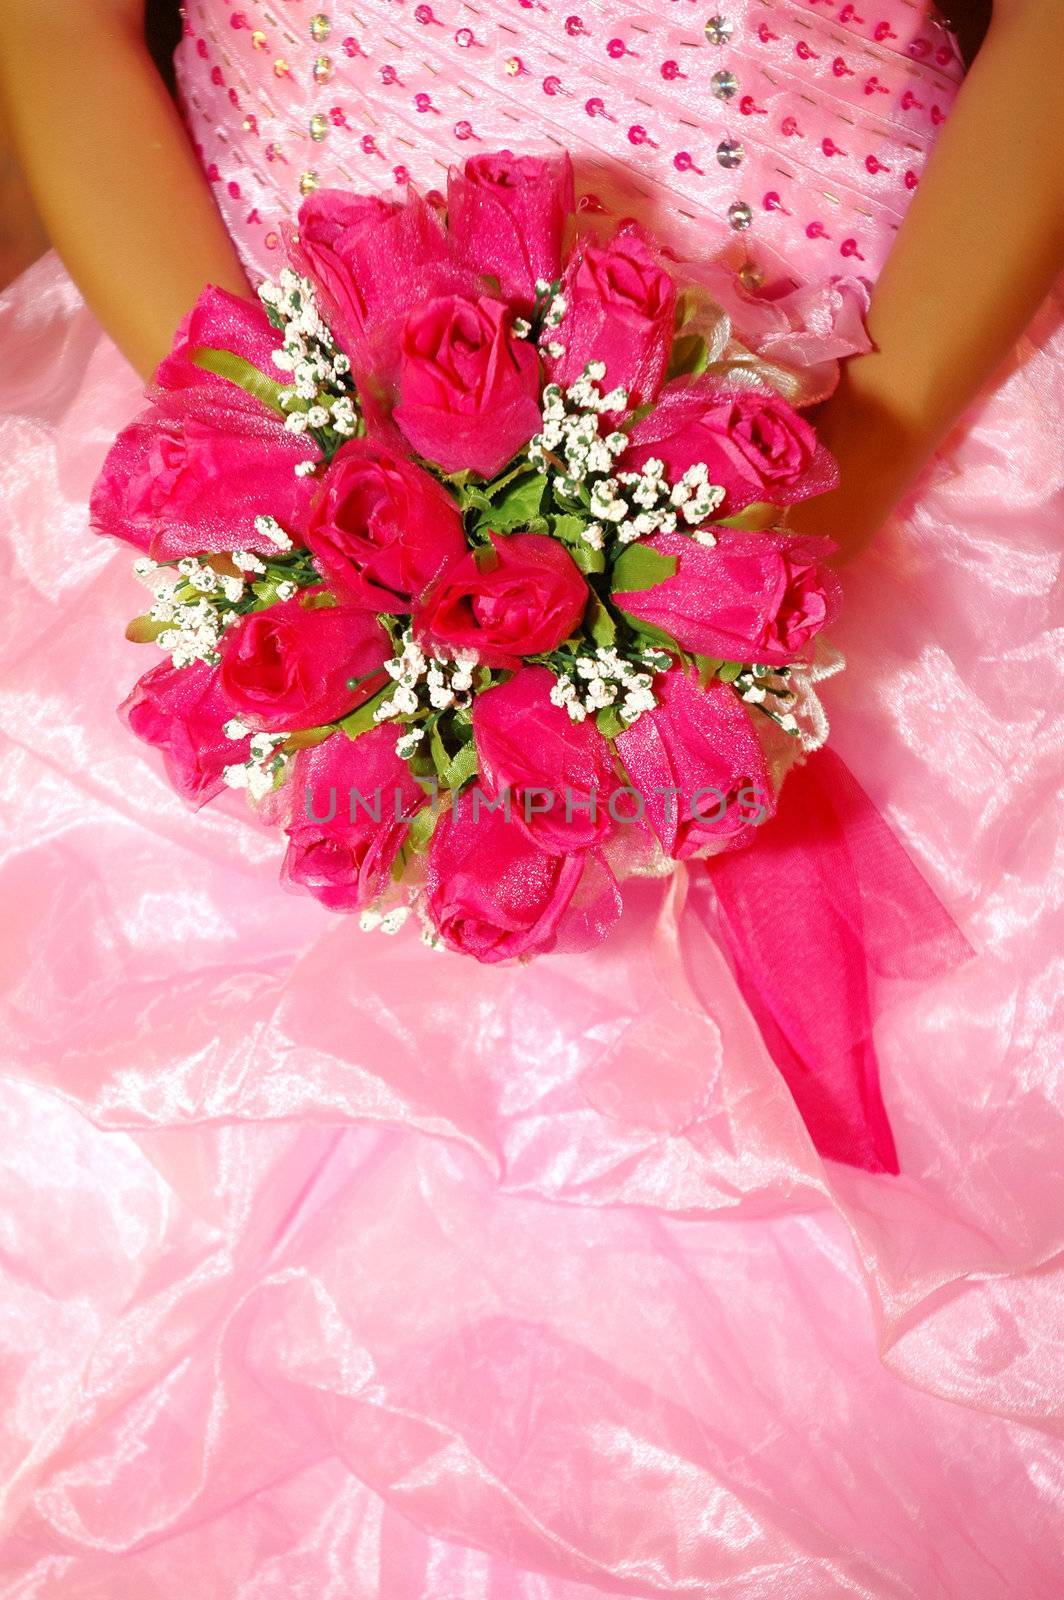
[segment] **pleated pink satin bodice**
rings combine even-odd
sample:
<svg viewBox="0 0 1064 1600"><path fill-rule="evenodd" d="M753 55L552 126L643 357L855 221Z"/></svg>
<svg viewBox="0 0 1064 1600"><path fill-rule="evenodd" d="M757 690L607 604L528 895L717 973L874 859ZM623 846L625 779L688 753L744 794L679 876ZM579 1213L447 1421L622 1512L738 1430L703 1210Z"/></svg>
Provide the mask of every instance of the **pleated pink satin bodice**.
<svg viewBox="0 0 1064 1600"><path fill-rule="evenodd" d="M281 228L309 189L321 184L390 193L411 181L427 191L444 188L447 167L481 149L569 147L588 206L598 201L636 213L687 254L730 253L737 263L781 264L808 279L855 271L873 277L882 263L963 75L955 42L928 5L907 0L664 0L635 6L620 0L431 0L298 0L188 0L177 69L185 113L228 226L253 269L268 274L279 259Z"/></svg>

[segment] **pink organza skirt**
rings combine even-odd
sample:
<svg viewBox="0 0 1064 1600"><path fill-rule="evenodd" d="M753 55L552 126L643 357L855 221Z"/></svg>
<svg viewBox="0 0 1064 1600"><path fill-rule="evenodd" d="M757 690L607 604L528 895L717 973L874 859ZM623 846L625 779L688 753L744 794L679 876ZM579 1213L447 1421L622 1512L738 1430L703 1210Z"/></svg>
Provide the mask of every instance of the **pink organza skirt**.
<svg viewBox="0 0 1064 1600"><path fill-rule="evenodd" d="M873 1175L820 1160L709 931L706 881L631 883L620 930L601 951L500 971L423 948L415 933L373 935L275 887L277 843L234 801L189 814L114 712L147 657L121 635L138 597L126 553L88 534L84 501L111 434L137 409L138 385L48 258L1 300L0 460L3 860L0 1271L3 1275L0 1594L24 1600L588 1600L599 1594L787 1600L1054 1600L1064 1589L1064 1237L1060 817L1064 759L1059 598L1064 442L1046 423L1064 404L1060 307L1046 306L1003 384L977 408L913 502L850 573L840 642L850 670L824 687L836 745L966 933L976 955L944 976L892 986L875 1035L902 1176Z"/></svg>

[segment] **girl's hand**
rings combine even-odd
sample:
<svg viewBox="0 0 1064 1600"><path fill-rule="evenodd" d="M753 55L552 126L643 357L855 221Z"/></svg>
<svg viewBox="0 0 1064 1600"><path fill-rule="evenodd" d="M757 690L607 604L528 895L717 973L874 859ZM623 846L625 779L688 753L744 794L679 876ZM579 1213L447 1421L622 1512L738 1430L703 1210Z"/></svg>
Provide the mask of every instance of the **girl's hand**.
<svg viewBox="0 0 1064 1600"><path fill-rule="evenodd" d="M855 357L844 367L837 392L809 418L822 441L838 460L840 479L837 489L792 506L785 516L785 527L794 532L831 537L839 548L832 560L842 564L867 547L921 472L926 456L925 440L864 390L864 380L870 376L861 365L874 357Z"/></svg>

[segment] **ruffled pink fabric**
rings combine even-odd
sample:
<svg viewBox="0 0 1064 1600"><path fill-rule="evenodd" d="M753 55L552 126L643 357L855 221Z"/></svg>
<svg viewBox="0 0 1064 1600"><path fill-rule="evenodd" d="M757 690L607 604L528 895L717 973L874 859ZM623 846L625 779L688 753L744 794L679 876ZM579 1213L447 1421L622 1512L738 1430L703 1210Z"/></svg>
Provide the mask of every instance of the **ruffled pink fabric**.
<svg viewBox="0 0 1064 1600"><path fill-rule="evenodd" d="M836 748L964 929L975 957L933 982L903 968L884 975L875 1041L903 1176L875 1176L821 1160L715 941L710 878L691 873L687 895L649 879L627 886L622 920L603 949L501 970L425 949L412 928L389 941L275 887L279 844L232 798L192 814L113 710L155 654L121 637L138 595L125 552L88 535L84 501L111 435L138 409L137 385L49 259L0 303L7 413L0 424L6 612L0 643L4 797L0 1189L3 1355L1 1588L22 1600L198 1599L585 1600L608 1594L750 1600L1054 1600L1061 1590L1064 1244L1059 970L1064 894L1056 857L1062 794L1059 586L1064 444L1046 422L1064 402L1059 308L1049 307L915 502L851 571L838 637L851 669L824 687Z"/></svg>

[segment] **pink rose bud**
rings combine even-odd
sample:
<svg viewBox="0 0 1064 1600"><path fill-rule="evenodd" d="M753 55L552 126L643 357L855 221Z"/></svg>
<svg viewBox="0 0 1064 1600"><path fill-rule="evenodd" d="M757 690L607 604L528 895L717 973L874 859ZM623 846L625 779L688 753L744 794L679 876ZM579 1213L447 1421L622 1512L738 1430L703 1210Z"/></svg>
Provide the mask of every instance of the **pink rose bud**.
<svg viewBox="0 0 1064 1600"><path fill-rule="evenodd" d="M118 710L135 736L162 751L165 768L172 786L187 802L198 808L216 796L224 787L222 773L225 766L247 760L249 752L249 736L233 741L223 731L223 724L233 715L221 691L218 670L199 660L179 669L164 660L141 678Z"/></svg>
<svg viewBox="0 0 1064 1600"><path fill-rule="evenodd" d="M179 325L171 352L160 365L155 375L155 383L166 390L206 385L235 402L240 400L252 409L261 409L258 402L227 379L196 365L190 357L198 349L229 352L236 355L275 382L282 381L282 375L272 361L273 352L282 346L283 335L272 327L261 305L210 285L203 290L193 307Z"/></svg>
<svg viewBox="0 0 1064 1600"><path fill-rule="evenodd" d="M558 941L559 931L584 872L587 856L548 854L497 811L488 811L480 801L475 818L476 789L464 793L454 811L445 810L436 828L428 859L427 910L433 925L448 948L491 964L550 951Z"/></svg>
<svg viewBox="0 0 1064 1600"><path fill-rule="evenodd" d="M450 473L467 469L488 478L494 475L540 430L539 361L535 348L512 334L512 312L503 302L487 297L443 296L431 300L411 313L400 335L399 402L393 418L415 451Z"/></svg>
<svg viewBox="0 0 1064 1600"><path fill-rule="evenodd" d="M288 781L293 814L285 827L289 842L282 869L282 883L306 890L332 910L353 911L374 902L387 887L393 861L407 833L408 819L426 803L426 793L411 774L408 765L395 754L396 729L381 725L351 740L342 731L296 755Z"/></svg>
<svg viewBox="0 0 1064 1600"><path fill-rule="evenodd" d="M578 248L563 277L562 291L567 307L553 338L564 346L564 353L551 364L551 378L565 387L580 377L587 362L599 360L605 362L605 378L599 387L605 392L622 385L628 392L628 411L655 398L663 382L671 350L675 318L676 291L673 281L636 228L622 228L605 247L588 241Z"/></svg>
<svg viewBox="0 0 1064 1600"><path fill-rule="evenodd" d="M357 439L341 447L324 475L305 538L320 571L334 590L351 601L390 613L408 612L446 564L463 556L467 550L457 503L434 477L401 455L369 439Z"/></svg>
<svg viewBox="0 0 1064 1600"><path fill-rule="evenodd" d="M644 798L646 818L668 856L678 860L746 843L754 826L774 811L774 799L762 750L745 707L731 687L715 680L703 691L694 679L676 670L656 677L654 688L659 703L618 736L615 744L631 783Z"/></svg>
<svg viewBox="0 0 1064 1600"><path fill-rule="evenodd" d="M609 746L592 721L574 723L565 709L552 703L549 697L556 678L546 667L525 666L504 683L485 691L474 700L473 721L481 786L488 796L510 796L511 821L547 852L565 854L602 845L616 828L608 806L617 785Z"/></svg>
<svg viewBox="0 0 1064 1600"><path fill-rule="evenodd" d="M655 409L632 429L629 447L618 463L618 471L639 471L650 457L662 460L669 482L678 482L688 468L704 462L710 483L725 488L726 496L713 515L729 516L758 500L783 506L826 491L837 482L837 467L829 452L819 444L813 429L774 391L729 387L719 379L703 377L692 380L678 379L665 386Z"/></svg>
<svg viewBox="0 0 1064 1600"><path fill-rule="evenodd" d="M448 653L473 649L482 663L498 667L517 666L521 657L553 650L575 631L587 604L588 590L584 579L561 543L545 535L519 534L504 536L492 533L492 548L469 552L447 569L426 596L424 606L415 618L415 631L423 641Z"/></svg>
<svg viewBox="0 0 1064 1600"><path fill-rule="evenodd" d="M503 297L518 300L526 310L534 300L537 280L553 281L559 277L563 231L574 204L572 164L567 153L559 157L516 156L505 150L471 157L460 170L451 168L448 185L448 222L450 235L459 257L480 274L497 277Z"/></svg>
<svg viewBox="0 0 1064 1600"><path fill-rule="evenodd" d="M322 311L338 344L354 358L365 339L402 316L428 294L437 294L458 288L454 262L441 222L422 197L412 190L402 202L322 188L305 199L298 215L298 242L293 251L297 265L317 283Z"/></svg>
<svg viewBox="0 0 1064 1600"><path fill-rule="evenodd" d="M246 616L223 635L219 670L222 692L232 712L256 731L275 732L320 726L344 717L388 681L381 669L390 652L387 635L369 611L347 604L308 607L305 600L324 591L303 591L290 599Z"/></svg>
<svg viewBox="0 0 1064 1600"><path fill-rule="evenodd" d="M624 612L665 631L685 649L715 659L782 666L805 657L816 634L835 620L841 604L841 583L824 559L836 548L831 540L780 533L721 530L715 546L705 546L682 534L660 535L646 542L649 549L676 559L677 572L648 590L615 594L612 599Z"/></svg>
<svg viewBox="0 0 1064 1600"><path fill-rule="evenodd" d="M206 388L189 387L176 392L164 408L154 406L121 432L110 450L91 494L90 513L95 531L120 537L162 561L209 552L247 550L261 554L276 553L276 544L255 529L256 517L270 514L296 543L301 543L314 491L313 479L295 475L296 463L320 458L314 441L288 433L280 420Z"/></svg>

